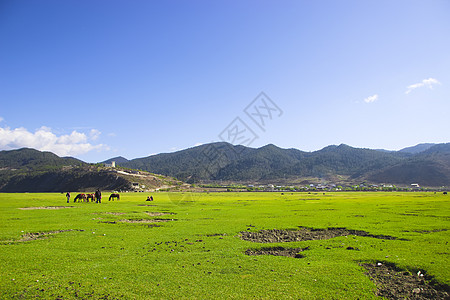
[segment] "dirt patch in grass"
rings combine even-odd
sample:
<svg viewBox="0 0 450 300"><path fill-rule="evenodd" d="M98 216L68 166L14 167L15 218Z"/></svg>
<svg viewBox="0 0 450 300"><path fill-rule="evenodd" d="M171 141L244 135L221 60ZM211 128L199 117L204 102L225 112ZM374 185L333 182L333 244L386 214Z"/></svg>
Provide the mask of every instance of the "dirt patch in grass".
<svg viewBox="0 0 450 300"><path fill-rule="evenodd" d="M450 287L446 285L440 284L423 271L417 271L417 273L410 273L409 271L400 269L393 264L380 262L378 263L365 263L361 264L367 271L366 273L375 284L377 287L376 295L382 297L389 299L450 299Z"/></svg>
<svg viewBox="0 0 450 300"><path fill-rule="evenodd" d="M212 234L206 234L207 237L212 237L221 236L225 236L228 234L224 233L216 233Z"/></svg>
<svg viewBox="0 0 450 300"><path fill-rule="evenodd" d="M101 292L96 290L95 286L86 282L81 281L79 282L69 281L56 285L43 277L38 285L30 284L14 293L11 299L98 299L109 300L126 299L125 295L117 294L116 291ZM105 277L102 279L112 281L113 277Z"/></svg>
<svg viewBox="0 0 450 300"><path fill-rule="evenodd" d="M64 232L77 231L83 231L85 230L75 229L70 229L66 230L60 230L44 232L26 233L22 235L20 239L16 240L5 241L2 243L22 242L32 241L46 238L52 235Z"/></svg>
<svg viewBox="0 0 450 300"><path fill-rule="evenodd" d="M143 226L150 228L159 227L161 227L161 225L158 225L154 223L149 223L151 224L144 224Z"/></svg>
<svg viewBox="0 0 450 300"><path fill-rule="evenodd" d="M174 221L174 219L123 219L118 221L118 222L129 223L154 223L165 222Z"/></svg>
<svg viewBox="0 0 450 300"><path fill-rule="evenodd" d="M176 214L175 213L169 212L150 212L146 211L148 212L144 212L148 215L153 217L154 216L172 215Z"/></svg>
<svg viewBox="0 0 450 300"><path fill-rule="evenodd" d="M24 210L33 210L48 209L53 210L57 209L74 208L74 206L46 206L44 207L29 207L19 208L17 209Z"/></svg>
<svg viewBox="0 0 450 300"><path fill-rule="evenodd" d="M117 224L117 222L115 221L101 221L98 223L111 224Z"/></svg>
<svg viewBox="0 0 450 300"><path fill-rule="evenodd" d="M95 212L97 213L93 213L91 214L98 215L114 215L118 216L119 215L123 215L127 213L119 212ZM102 218L97 218L100 219Z"/></svg>
<svg viewBox="0 0 450 300"><path fill-rule="evenodd" d="M317 229L302 227L298 230L280 230L276 229L268 230L263 230L256 232L241 232L241 239L253 242L264 243L270 243L289 242L313 240L321 240L330 239L335 237L352 235L376 238L378 239L393 240L398 239L395 237L384 235L374 235L364 231L356 230L350 230L343 228L337 228Z"/></svg>
<svg viewBox="0 0 450 300"><path fill-rule="evenodd" d="M303 248L295 248L273 247L265 247L267 248L255 249L247 249L245 252L246 255L251 255L249 256L258 255L264 255L283 256L297 258L301 258L305 257L299 253L309 249L309 247Z"/></svg>
<svg viewBox="0 0 450 300"><path fill-rule="evenodd" d="M448 229L436 229L432 230L413 230L413 232L422 233L430 233L441 232L448 231Z"/></svg>

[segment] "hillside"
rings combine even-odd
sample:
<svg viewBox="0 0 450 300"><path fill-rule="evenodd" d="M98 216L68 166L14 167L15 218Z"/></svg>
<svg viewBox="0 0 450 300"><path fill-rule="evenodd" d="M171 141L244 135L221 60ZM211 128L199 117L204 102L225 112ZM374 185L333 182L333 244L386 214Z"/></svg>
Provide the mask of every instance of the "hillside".
<svg viewBox="0 0 450 300"><path fill-rule="evenodd" d="M404 148L398 151L401 152L415 154L417 154L426 150L437 144L429 143L423 143L413 146Z"/></svg>
<svg viewBox="0 0 450 300"><path fill-rule="evenodd" d="M16 169L27 170L40 169L44 168L45 169L58 168L64 166L81 166L87 164L75 158L62 158L50 152L42 152L34 149L26 148L21 149L8 151L0 151L0 169Z"/></svg>
<svg viewBox="0 0 450 300"><path fill-rule="evenodd" d="M368 176L368 179L374 182L407 183L405 182L416 183L426 186L446 186L450 185L450 143L444 144L435 144L419 152L415 155L394 165L385 168L373 173Z"/></svg>
<svg viewBox="0 0 450 300"><path fill-rule="evenodd" d="M356 179L363 177L367 173L380 168L394 164L402 160L404 156L400 154L379 151L368 149L364 149L354 148L344 144L337 146L330 146L326 147L321 150L309 153L305 158L299 161L289 169L289 174L294 175L302 174L304 176L309 176L321 178L325 178L336 175L347 176Z"/></svg>
<svg viewBox="0 0 450 300"><path fill-rule="evenodd" d="M305 152L295 149L283 149L273 145L268 145L257 149L223 143L212 143L171 153L160 154L136 159L120 164L122 166L168 175L191 183L204 181L275 182L296 182L305 178L315 181L340 181L349 183L367 181L378 183L391 183L408 185L414 183L430 186L450 185L448 152L449 144L431 144L426 147L419 147L414 150L402 151L386 151L356 148L344 144L329 146L315 152Z"/></svg>
<svg viewBox="0 0 450 300"><path fill-rule="evenodd" d="M138 159L134 159L119 165L124 167L143 170L158 174L162 174L175 177L182 181L193 182L208 179L214 180L221 169L228 165L232 162L237 160L240 155L244 155L255 150L241 146L236 146L226 143L213 143L199 146L172 153L164 153Z"/></svg>
<svg viewBox="0 0 450 300"><path fill-rule="evenodd" d="M79 168L55 170L41 172L33 172L13 174L12 176L0 176L0 192L52 192L75 191L94 191L98 188L102 190L126 190L131 188L131 184L125 179L105 170L101 171L94 171L87 168Z"/></svg>
<svg viewBox="0 0 450 300"><path fill-rule="evenodd" d="M183 185L174 179L145 172L120 171L120 169L105 168L100 165L91 165L73 158L62 158L50 152L43 152L32 149L23 149L8 151L0 151L0 192L52 192L75 191L93 191L98 188L102 190L132 190L136 188L132 184L138 185L141 190L143 185L147 189L165 188Z"/></svg>
<svg viewBox="0 0 450 300"><path fill-rule="evenodd" d="M450 144L433 144L426 147L410 148L416 150L400 151L389 151L355 148L344 144L329 146L315 152L306 152L295 149L283 149L271 144L257 149L220 142L203 145L171 153L166 153L130 160L120 157L113 158L105 162L116 161L117 168L111 168L98 164L92 165L70 157L62 158L52 153L39 151L32 149L23 149L8 151L0 151L0 192L13 192L80 191L93 190L97 188L104 190L132 190L137 186L150 190L165 188L189 188L182 182L193 183L221 182L252 183L295 184L318 183L327 182L344 185L358 184L362 182L407 185L417 183L422 186L450 186Z"/></svg>
<svg viewBox="0 0 450 300"><path fill-rule="evenodd" d="M114 161L117 164L122 164L128 162L129 160L121 156L117 156L119 157L115 157L102 162L103 163L110 164Z"/></svg>

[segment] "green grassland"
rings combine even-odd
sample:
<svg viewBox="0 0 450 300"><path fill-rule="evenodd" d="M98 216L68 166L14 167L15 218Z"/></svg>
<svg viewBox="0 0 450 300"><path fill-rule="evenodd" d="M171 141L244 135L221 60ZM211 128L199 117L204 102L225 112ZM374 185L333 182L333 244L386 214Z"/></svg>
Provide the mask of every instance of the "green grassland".
<svg viewBox="0 0 450 300"><path fill-rule="evenodd" d="M28 299L33 298L56 299L177 299L182 298L215 299L368 299L375 298L376 286L365 273L362 262L389 262L411 272L420 271L434 277L440 283L450 285L449 250L450 209L449 196L438 193L272 193L154 193L155 202L146 202L147 193L123 193L120 201L108 202L105 197L102 204L88 203L67 203L63 194L0 194L0 299ZM281 243L256 243L240 239L240 232L268 229L298 229L299 226L313 228L343 227L353 230L362 230L374 235L388 235L398 238L391 240L349 235L328 239ZM265 255L247 256L245 250L276 246L308 248L301 258ZM35 209L23 210L19 207L73 206L65 209ZM36 239L23 239L31 233L49 233Z"/></svg>

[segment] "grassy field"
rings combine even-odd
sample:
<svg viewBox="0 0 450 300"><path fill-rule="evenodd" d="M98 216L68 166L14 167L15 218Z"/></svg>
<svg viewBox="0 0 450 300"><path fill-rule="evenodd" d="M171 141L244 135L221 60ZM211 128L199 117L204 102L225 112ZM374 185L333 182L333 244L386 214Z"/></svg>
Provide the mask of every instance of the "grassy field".
<svg viewBox="0 0 450 300"><path fill-rule="evenodd" d="M450 223L450 197L441 193L368 193L357 193L154 193L155 202L145 202L148 194L140 193L121 194L121 201L109 202L104 198L102 204L88 203L67 203L63 194L0 194L0 299L24 299L40 297L51 299L121 299L177 299L182 298L219 299L374 299L376 288L361 263L370 262L391 263L414 274L421 271L441 283L450 285L449 235ZM374 236L347 235L327 239L277 243L260 243L242 240L239 232L278 229L296 230L300 227L319 229L335 227L364 231ZM267 255L251 256L245 254L246 250L280 246L286 248L307 248L300 258ZM398 239L374 238L375 235L391 236ZM58 206L70 206L69 208L49 209Z"/></svg>

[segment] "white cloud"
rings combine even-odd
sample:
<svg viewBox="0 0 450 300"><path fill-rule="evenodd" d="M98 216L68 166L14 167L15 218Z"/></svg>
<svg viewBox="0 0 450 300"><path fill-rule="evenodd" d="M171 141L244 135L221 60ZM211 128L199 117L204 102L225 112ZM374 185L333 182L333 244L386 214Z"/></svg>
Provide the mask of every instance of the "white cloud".
<svg viewBox="0 0 450 300"><path fill-rule="evenodd" d="M440 84L441 84L437 79L431 78L427 78L429 79L425 79L418 83L413 84L408 86L406 91L405 94L408 94L413 90L417 88L423 87L427 87L430 89L434 88L433 87L433 85Z"/></svg>
<svg viewBox="0 0 450 300"><path fill-rule="evenodd" d="M11 150L25 147L32 148L42 151L49 151L61 156L71 156L80 155L95 150L109 150L108 146L102 144L94 145L88 141L97 139L100 134L99 130L92 129L88 137L86 134L75 131L68 135L64 135L58 136L52 132L51 128L43 126L33 133L24 128L11 129L8 127L0 127L0 150Z"/></svg>
<svg viewBox="0 0 450 300"><path fill-rule="evenodd" d="M96 140L98 139L101 134L101 132L99 130L95 129L91 129L90 133L89 134L91 139L95 141Z"/></svg>
<svg viewBox="0 0 450 300"><path fill-rule="evenodd" d="M364 102L369 103L371 103L377 100L378 100L378 94L374 94L376 95L370 96L364 99Z"/></svg>
<svg viewBox="0 0 450 300"><path fill-rule="evenodd" d="M5 118L0 117L0 121L1 123L4 119Z"/></svg>

